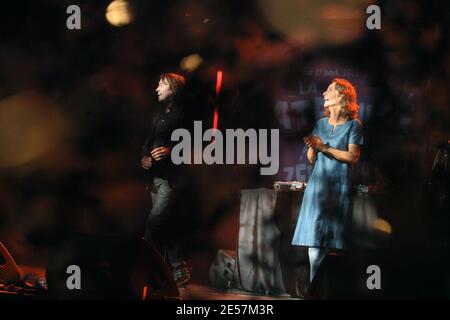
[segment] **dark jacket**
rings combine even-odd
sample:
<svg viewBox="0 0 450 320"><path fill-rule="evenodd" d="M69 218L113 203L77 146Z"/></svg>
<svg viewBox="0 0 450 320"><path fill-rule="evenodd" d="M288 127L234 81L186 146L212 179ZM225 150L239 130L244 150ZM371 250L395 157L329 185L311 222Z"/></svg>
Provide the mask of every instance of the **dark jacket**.
<svg viewBox="0 0 450 320"><path fill-rule="evenodd" d="M149 156L151 151L156 148L164 146L172 150L173 146L179 142L171 142L171 136L173 131L179 128L184 128L185 124L184 125L183 111L180 105L172 102L170 104L170 111L166 113L166 105L157 111L151 121L148 135L142 148L142 156ZM169 180L179 175L180 170L179 166L173 165L170 156L160 161L153 161L149 173L151 177L157 177L167 179Z"/></svg>

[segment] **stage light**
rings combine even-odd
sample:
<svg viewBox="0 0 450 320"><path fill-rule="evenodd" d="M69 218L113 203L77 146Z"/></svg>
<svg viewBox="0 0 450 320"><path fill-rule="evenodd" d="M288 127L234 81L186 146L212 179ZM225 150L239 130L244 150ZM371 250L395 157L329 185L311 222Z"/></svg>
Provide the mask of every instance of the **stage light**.
<svg viewBox="0 0 450 320"><path fill-rule="evenodd" d="M134 18L130 4L124 0L115 0L109 4L106 10L106 18L109 23L114 26L119 27L126 25L132 22Z"/></svg>
<svg viewBox="0 0 450 320"><path fill-rule="evenodd" d="M187 72L192 72L196 70L203 62L203 60L199 54L192 54L185 57L181 60L180 65L181 69Z"/></svg>

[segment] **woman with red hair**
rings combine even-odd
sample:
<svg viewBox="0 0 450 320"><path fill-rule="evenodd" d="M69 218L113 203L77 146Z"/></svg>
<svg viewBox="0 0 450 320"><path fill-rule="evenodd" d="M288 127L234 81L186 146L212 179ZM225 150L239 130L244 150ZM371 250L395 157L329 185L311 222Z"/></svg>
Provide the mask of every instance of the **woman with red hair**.
<svg viewBox="0 0 450 320"><path fill-rule="evenodd" d="M312 283L317 270L327 253L345 249L346 239L352 216L352 206L350 176L351 166L359 160L360 154L360 145L362 144L361 123L358 118L358 109L356 91L353 85L345 79L335 78L323 94L324 100L324 107L326 116L317 122L311 136L305 137L304 141L308 148L307 156L309 161L314 167L305 191L292 244L308 247L308 251L310 270L310 283Z"/></svg>

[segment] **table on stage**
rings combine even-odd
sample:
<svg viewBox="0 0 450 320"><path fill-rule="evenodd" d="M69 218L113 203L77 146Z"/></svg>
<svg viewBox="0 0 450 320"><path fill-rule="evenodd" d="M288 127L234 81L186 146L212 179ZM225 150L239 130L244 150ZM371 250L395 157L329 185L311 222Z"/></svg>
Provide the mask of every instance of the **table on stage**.
<svg viewBox="0 0 450 320"><path fill-rule="evenodd" d="M295 283L300 279L307 280L306 274L308 266L307 253L305 248L291 245L293 235L303 195L304 185L296 185L287 190L282 186L275 184L275 189L249 189L241 191L239 237L237 257L237 263L240 285L243 290L275 295L295 292Z"/></svg>

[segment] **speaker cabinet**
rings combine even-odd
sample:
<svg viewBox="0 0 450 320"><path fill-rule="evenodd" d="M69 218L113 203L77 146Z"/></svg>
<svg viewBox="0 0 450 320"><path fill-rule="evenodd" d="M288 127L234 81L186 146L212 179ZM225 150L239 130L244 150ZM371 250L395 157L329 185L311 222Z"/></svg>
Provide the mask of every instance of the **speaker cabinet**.
<svg viewBox="0 0 450 320"><path fill-rule="evenodd" d="M238 279L236 269L237 266L236 261L236 251L219 250L212 265L211 265L209 274L210 284L214 287L222 289L226 289L235 288L238 283Z"/></svg>
<svg viewBox="0 0 450 320"><path fill-rule="evenodd" d="M162 257L151 244L142 239L106 235L80 234L69 238L54 249L50 255L46 271L47 283L50 297L57 299L141 299L145 300L156 299L178 299L180 295L170 268L165 264Z"/></svg>

